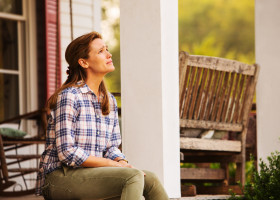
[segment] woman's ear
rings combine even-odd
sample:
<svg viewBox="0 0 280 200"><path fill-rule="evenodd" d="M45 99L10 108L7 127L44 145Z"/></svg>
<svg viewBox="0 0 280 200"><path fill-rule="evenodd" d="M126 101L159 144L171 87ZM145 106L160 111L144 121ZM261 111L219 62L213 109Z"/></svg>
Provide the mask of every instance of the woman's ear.
<svg viewBox="0 0 280 200"><path fill-rule="evenodd" d="M87 61L81 58L78 60L78 62L80 65L81 66L84 68L88 68L88 64Z"/></svg>

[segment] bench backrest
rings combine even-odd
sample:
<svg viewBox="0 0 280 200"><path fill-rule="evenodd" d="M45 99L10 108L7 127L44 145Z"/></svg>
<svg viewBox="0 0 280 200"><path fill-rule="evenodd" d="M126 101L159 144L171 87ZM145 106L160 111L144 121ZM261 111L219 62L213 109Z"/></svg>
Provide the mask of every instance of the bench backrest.
<svg viewBox="0 0 280 200"><path fill-rule="evenodd" d="M259 70L259 68L256 64L250 65L236 61L216 57L189 55L187 52L180 52L180 73L179 71L180 79L180 123L181 127L208 129L232 131L240 132L247 126L249 114L251 108Z"/></svg>

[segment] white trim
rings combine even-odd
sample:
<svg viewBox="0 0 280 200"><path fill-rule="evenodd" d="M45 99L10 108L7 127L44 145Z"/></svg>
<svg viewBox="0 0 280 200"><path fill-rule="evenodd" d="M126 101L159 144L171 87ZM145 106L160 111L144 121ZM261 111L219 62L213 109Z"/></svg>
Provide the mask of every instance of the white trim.
<svg viewBox="0 0 280 200"><path fill-rule="evenodd" d="M19 79L18 77L19 83L19 113L22 114L26 111L25 108L25 96L26 92L24 92L25 88L26 88L24 82L25 84L24 77L24 68L25 64L24 59L24 53L23 34L24 34L22 22L18 21L17 20L18 38L18 63Z"/></svg>
<svg viewBox="0 0 280 200"><path fill-rule="evenodd" d="M27 0L27 3L28 2L24 11L26 11L27 15L26 28L26 67L26 80L26 95L27 93L26 100L26 110L29 111L37 110L38 108L38 98L37 69L37 50L36 23L36 0Z"/></svg>
<svg viewBox="0 0 280 200"><path fill-rule="evenodd" d="M19 71L17 70L12 70L4 69L0 69L0 73L3 74L8 74L19 75Z"/></svg>
<svg viewBox="0 0 280 200"><path fill-rule="evenodd" d="M27 19L23 16L19 15L11 14L0 12L0 18L12 20L23 21L24 21ZM23 5L24 3L26 1L23 1Z"/></svg>

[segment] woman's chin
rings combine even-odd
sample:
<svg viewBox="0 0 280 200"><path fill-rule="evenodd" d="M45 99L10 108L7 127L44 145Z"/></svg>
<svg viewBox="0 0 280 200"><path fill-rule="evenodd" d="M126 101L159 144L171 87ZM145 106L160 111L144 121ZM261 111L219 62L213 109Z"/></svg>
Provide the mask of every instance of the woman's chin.
<svg viewBox="0 0 280 200"><path fill-rule="evenodd" d="M111 65L111 66L107 68L108 73L113 72L115 69L114 65Z"/></svg>

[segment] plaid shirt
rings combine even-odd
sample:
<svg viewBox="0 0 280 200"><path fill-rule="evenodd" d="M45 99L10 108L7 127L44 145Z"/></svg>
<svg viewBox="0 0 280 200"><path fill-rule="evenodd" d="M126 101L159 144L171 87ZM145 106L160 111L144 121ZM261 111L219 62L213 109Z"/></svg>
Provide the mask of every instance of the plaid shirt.
<svg viewBox="0 0 280 200"><path fill-rule="evenodd" d="M64 164L75 168L80 166L90 155L100 157L108 158L113 160L117 157L125 157L118 148L121 142L120 130L119 127L117 105L116 101L113 95L109 94L110 110L112 111L106 116L102 115L101 105L97 97L85 83L83 87L73 87L67 88L61 92L58 96L56 108L49 114L46 141L46 148L42 155L40 162L39 171L37 179L36 194L41 195L41 188L44 184L45 175L59 168Z"/></svg>

